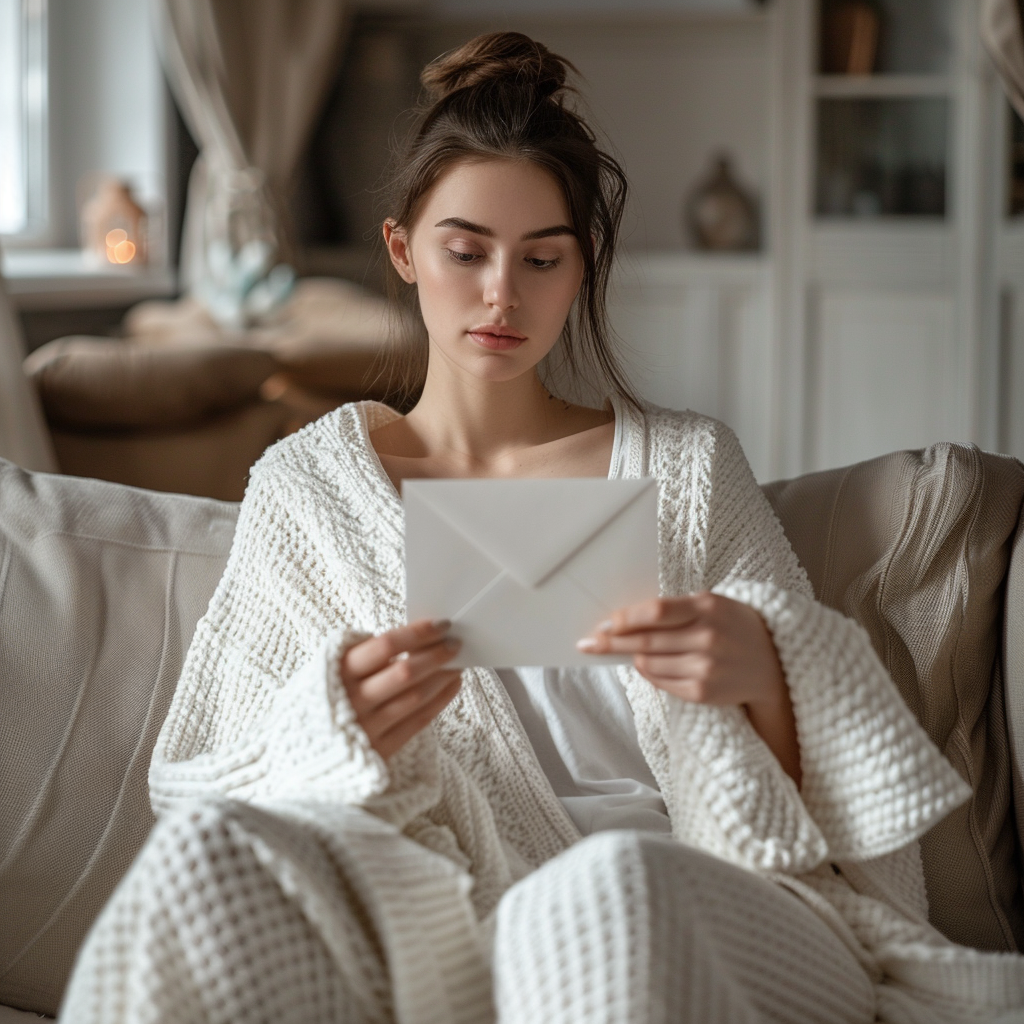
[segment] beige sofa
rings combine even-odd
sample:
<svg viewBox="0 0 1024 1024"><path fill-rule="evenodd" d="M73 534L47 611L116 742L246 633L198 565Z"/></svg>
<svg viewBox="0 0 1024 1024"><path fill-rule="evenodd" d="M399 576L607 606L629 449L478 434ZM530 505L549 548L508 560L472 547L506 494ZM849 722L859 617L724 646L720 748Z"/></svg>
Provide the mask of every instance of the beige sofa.
<svg viewBox="0 0 1024 1024"><path fill-rule="evenodd" d="M351 282L320 277L299 280L289 301L261 326L237 333L221 330L195 300L144 302L130 310L123 325L125 337L116 339L73 336L51 341L29 355L23 366L39 397L60 471L139 487L237 501L243 496L249 468L270 444L350 399L383 397L387 387L378 369L380 352L403 322L383 298Z"/></svg>
<svg viewBox="0 0 1024 1024"><path fill-rule="evenodd" d="M145 786L148 758L194 627L222 571L233 534L237 506L200 498L141 491L96 480L28 473L0 460L0 793L0 1004L55 1014L80 940L153 825ZM1017 461L964 446L938 445L766 487L821 599L862 621L912 709L975 791L972 801L925 836L923 850L933 922L954 939L988 949L1024 948L1021 855L1024 797L1024 532L1020 530L1024 469ZM31 1017L0 1007L0 1022Z"/></svg>

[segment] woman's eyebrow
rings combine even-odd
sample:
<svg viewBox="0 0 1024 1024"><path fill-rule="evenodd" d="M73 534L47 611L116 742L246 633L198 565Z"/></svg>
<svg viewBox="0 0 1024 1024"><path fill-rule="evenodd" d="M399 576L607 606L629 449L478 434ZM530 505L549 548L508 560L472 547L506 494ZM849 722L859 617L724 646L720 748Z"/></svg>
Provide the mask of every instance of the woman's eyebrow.
<svg viewBox="0 0 1024 1024"><path fill-rule="evenodd" d="M461 218L453 217L438 222L434 227L443 228L452 227L489 237L494 237L495 232L490 228L467 221ZM575 235L575 231L567 225L556 225L523 234L521 241L525 241L568 234Z"/></svg>

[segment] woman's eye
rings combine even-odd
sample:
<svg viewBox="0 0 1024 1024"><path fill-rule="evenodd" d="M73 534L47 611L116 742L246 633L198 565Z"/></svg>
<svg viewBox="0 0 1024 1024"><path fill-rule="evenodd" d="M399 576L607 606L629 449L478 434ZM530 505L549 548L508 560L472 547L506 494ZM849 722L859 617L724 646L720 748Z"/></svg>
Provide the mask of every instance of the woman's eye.
<svg viewBox="0 0 1024 1024"><path fill-rule="evenodd" d="M469 253L456 250L446 249L446 251L451 258L457 262L464 264L469 264L474 262L479 258L477 254Z"/></svg>
<svg viewBox="0 0 1024 1024"><path fill-rule="evenodd" d="M529 264L537 269L549 269L557 266L560 261L560 258L547 259L535 258L526 258Z"/></svg>

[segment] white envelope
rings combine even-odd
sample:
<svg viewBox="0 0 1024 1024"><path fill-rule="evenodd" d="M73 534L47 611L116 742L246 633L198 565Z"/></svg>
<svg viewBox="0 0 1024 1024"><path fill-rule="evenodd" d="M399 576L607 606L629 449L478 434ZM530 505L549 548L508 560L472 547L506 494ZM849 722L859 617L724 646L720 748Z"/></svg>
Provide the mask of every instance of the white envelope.
<svg viewBox="0 0 1024 1024"><path fill-rule="evenodd" d="M600 663L631 663L631 656L588 655L576 650L575 641L588 634L616 608L658 595L657 484L655 480L576 479L540 479L404 480L408 622L422 618L450 618L453 633L463 644L452 665L497 667L594 665Z"/></svg>

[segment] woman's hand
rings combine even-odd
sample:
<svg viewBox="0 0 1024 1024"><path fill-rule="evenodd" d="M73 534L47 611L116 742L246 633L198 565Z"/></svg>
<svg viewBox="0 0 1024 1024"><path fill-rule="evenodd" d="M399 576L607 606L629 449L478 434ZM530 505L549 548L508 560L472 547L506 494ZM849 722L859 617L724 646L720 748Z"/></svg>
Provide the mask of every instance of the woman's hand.
<svg viewBox="0 0 1024 1024"><path fill-rule="evenodd" d="M577 646L588 653L633 653L635 668L654 685L688 702L744 706L753 726L795 782L800 785L800 757L792 706L786 681L771 634L760 614L748 605L707 591L678 598L660 598L619 609L589 637L582 639Z"/></svg>
<svg viewBox="0 0 1024 1024"><path fill-rule="evenodd" d="M445 636L451 624L446 620L437 621L421 620L386 632L349 647L340 660L340 676L358 721L378 754L387 759L433 720L458 692L461 670L441 667L457 653L459 640Z"/></svg>

